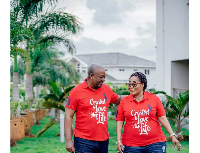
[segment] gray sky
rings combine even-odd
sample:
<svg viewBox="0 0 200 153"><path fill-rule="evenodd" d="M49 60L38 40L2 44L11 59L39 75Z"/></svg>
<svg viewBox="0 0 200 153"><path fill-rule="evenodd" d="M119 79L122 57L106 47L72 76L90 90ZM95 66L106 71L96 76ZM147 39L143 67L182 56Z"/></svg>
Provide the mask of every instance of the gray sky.
<svg viewBox="0 0 200 153"><path fill-rule="evenodd" d="M72 0L59 0L59 3L57 7L64 8L66 12L71 13L79 17L84 26L84 30L81 35L72 38L77 50L77 54L93 53L108 52L122 52L126 54L133 55L146 59L153 61L157 60L156 59L156 50L154 46L156 46L156 0ZM61 46L61 50L63 49Z"/></svg>

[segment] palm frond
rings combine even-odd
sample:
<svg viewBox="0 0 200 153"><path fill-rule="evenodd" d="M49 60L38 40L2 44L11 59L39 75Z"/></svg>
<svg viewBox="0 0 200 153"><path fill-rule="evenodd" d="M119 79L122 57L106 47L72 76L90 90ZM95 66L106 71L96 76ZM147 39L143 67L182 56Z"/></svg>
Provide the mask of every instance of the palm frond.
<svg viewBox="0 0 200 153"><path fill-rule="evenodd" d="M20 55L22 59L26 61L30 61L30 57L29 53L25 50L21 48L17 47L11 47L11 52L10 50L11 57L16 55Z"/></svg>
<svg viewBox="0 0 200 153"><path fill-rule="evenodd" d="M162 94L166 95L166 92L162 91L154 91L151 93L156 94Z"/></svg>
<svg viewBox="0 0 200 153"><path fill-rule="evenodd" d="M25 20L26 23L27 21L31 16L35 15L37 16L40 11L41 13L44 9L44 6L47 2L50 5L55 5L57 2L57 0L20 0L18 3L18 5L21 9L21 20L22 24Z"/></svg>
<svg viewBox="0 0 200 153"><path fill-rule="evenodd" d="M36 134L36 137L41 137L44 133L45 132L51 127L59 122L60 121L51 120L46 124L44 125L43 129Z"/></svg>
<svg viewBox="0 0 200 153"><path fill-rule="evenodd" d="M55 82L49 81L49 85L50 84L52 89L53 89L54 94L57 94L59 90L59 88Z"/></svg>
<svg viewBox="0 0 200 153"><path fill-rule="evenodd" d="M178 115L179 113L180 115L180 111L178 101L172 97L168 95L166 95L167 100L170 105L169 106L171 109L172 111L173 109L174 113Z"/></svg>
<svg viewBox="0 0 200 153"><path fill-rule="evenodd" d="M80 32L83 28L77 17L68 13L60 11L55 11L57 12L50 13L46 13L46 14L41 16L35 23L33 26L36 27L35 31L41 32L48 31L52 29L56 29L57 30L59 29L66 33L66 35L72 34L76 34Z"/></svg>
<svg viewBox="0 0 200 153"><path fill-rule="evenodd" d="M64 91L59 97L59 102L63 103L65 99L69 94L69 92L76 86L68 86Z"/></svg>
<svg viewBox="0 0 200 153"><path fill-rule="evenodd" d="M53 94L49 94L43 97L45 100L46 101L49 99L56 101L60 100L59 99L59 97L57 95Z"/></svg>
<svg viewBox="0 0 200 153"><path fill-rule="evenodd" d="M64 108L63 103L57 102L53 100L49 99L48 100L43 102L43 106L48 109L53 108L55 108L63 111L64 113L65 109L65 106Z"/></svg>
<svg viewBox="0 0 200 153"><path fill-rule="evenodd" d="M69 92L76 86L67 86L69 87L65 88L64 93L67 95L69 95Z"/></svg>
<svg viewBox="0 0 200 153"><path fill-rule="evenodd" d="M189 91L188 90L182 93L179 93L177 101L178 100L179 101L179 105L180 107L179 108L181 112L182 112L185 107L189 102Z"/></svg>

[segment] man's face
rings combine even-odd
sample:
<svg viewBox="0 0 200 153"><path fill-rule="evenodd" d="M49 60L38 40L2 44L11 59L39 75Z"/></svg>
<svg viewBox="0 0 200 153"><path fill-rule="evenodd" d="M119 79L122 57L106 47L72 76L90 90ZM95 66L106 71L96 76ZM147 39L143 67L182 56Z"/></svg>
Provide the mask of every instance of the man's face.
<svg viewBox="0 0 200 153"><path fill-rule="evenodd" d="M94 89L100 88L103 84L105 80L105 70L103 68L99 68L94 71L93 75L91 75L92 83Z"/></svg>

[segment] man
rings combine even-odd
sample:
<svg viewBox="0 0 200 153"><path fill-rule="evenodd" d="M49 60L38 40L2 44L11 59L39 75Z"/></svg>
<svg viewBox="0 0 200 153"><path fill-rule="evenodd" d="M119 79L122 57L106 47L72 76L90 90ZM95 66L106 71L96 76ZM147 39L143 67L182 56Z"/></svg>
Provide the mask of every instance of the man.
<svg viewBox="0 0 200 153"><path fill-rule="evenodd" d="M101 65L97 64L92 64L88 70L88 76L86 80L82 83L73 88L70 93L67 102L65 112L65 124L66 146L66 150L70 152L83 153L107 153L108 151L109 136L108 131L107 115L109 103L120 104L121 97L114 93L108 85L103 84L105 80L105 70ZM74 144L73 144L71 135L72 123L75 112L76 112L76 116L74 134Z"/></svg>

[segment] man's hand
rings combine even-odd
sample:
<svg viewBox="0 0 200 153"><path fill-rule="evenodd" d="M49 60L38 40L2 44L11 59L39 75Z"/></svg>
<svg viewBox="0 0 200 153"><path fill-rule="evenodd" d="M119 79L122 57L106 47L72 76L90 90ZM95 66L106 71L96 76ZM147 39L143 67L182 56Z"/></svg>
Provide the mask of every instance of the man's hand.
<svg viewBox="0 0 200 153"><path fill-rule="evenodd" d="M181 145L178 140L177 140L175 136L172 136L172 142L175 148L177 145L177 151L180 151Z"/></svg>
<svg viewBox="0 0 200 153"><path fill-rule="evenodd" d="M73 144L72 140L66 140L66 150L69 152L75 152L74 144Z"/></svg>

